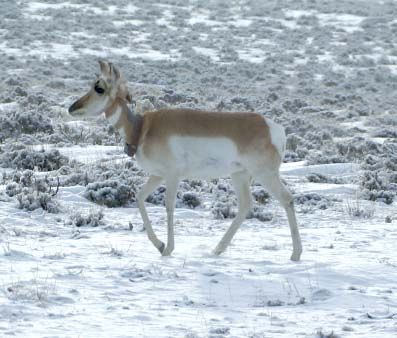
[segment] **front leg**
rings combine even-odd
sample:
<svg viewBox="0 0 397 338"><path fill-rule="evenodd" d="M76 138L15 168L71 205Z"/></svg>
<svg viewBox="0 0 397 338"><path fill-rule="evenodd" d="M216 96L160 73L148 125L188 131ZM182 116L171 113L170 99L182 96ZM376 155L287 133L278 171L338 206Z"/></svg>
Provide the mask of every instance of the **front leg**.
<svg viewBox="0 0 397 338"><path fill-rule="evenodd" d="M164 243L159 240L154 232L149 219L147 213L144 202L149 195L160 185L163 180L163 178L156 176L150 176L146 183L141 189L137 195L137 202L143 222L144 222L144 228L146 229L147 233L149 239L158 250L163 254L165 247Z"/></svg>
<svg viewBox="0 0 397 338"><path fill-rule="evenodd" d="M174 215L175 201L177 193L178 183L179 183L178 179L174 178L166 180L166 194L165 203L167 215L167 245L165 249L162 253L163 256L170 256L174 249Z"/></svg>

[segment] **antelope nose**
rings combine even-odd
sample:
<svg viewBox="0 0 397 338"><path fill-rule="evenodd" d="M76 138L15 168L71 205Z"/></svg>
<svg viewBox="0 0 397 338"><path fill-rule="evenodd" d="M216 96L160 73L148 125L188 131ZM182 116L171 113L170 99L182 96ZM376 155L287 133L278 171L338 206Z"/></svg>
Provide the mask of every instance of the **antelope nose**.
<svg viewBox="0 0 397 338"><path fill-rule="evenodd" d="M70 114L79 109L80 107L81 109L81 103L80 105L79 101L74 102L69 108L68 111Z"/></svg>

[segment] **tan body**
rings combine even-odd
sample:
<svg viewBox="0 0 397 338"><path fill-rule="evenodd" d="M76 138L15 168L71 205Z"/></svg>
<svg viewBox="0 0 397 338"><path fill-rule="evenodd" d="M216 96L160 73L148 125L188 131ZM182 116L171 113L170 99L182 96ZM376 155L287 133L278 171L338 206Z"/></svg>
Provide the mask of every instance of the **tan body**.
<svg viewBox="0 0 397 338"><path fill-rule="evenodd" d="M251 180L255 179L265 186L286 210L291 231L293 247L292 260L299 260L302 248L293 205L293 197L283 185L279 176L279 168L281 164L285 145L285 136L284 129L274 122L255 113L229 113L200 111L188 109L164 109L144 113L143 124L140 133L136 156L138 164L151 176L138 194L137 201L148 236L157 249L164 255L170 255L174 248L173 214L178 184L182 178L211 178L231 176L238 199L239 210L230 227L213 252L218 255L225 250L248 213L252 205L250 189ZM119 72L111 65L101 63L102 74L114 82L105 101L101 93L101 107L110 123L118 129L128 143L134 136L134 119L127 106L128 96L123 88ZM163 181L167 185L166 202L168 234L167 245L160 241L154 233L145 208L144 201ZM69 111L76 114L98 113L98 104L95 100L95 95L92 91L72 105ZM91 110L90 105L96 108Z"/></svg>
<svg viewBox="0 0 397 338"><path fill-rule="evenodd" d="M137 160L144 170L152 174L164 177L170 174L185 178L214 178L228 176L236 172L247 170L252 173L262 168L264 161L273 165L276 171L281 163L281 157L274 145L272 144L268 125L263 117L254 113L230 113L210 112L186 109L163 109L155 111L147 112L144 116L143 126L137 154Z"/></svg>

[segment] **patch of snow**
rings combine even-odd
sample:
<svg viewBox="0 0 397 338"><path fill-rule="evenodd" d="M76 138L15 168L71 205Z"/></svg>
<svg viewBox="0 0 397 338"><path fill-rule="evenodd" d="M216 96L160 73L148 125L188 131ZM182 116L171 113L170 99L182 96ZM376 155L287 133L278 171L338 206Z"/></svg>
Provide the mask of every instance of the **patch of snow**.
<svg viewBox="0 0 397 338"><path fill-rule="evenodd" d="M213 61L218 62L220 59L218 53L215 49L211 48L199 47L196 46L192 47L195 52L202 55L210 57Z"/></svg>
<svg viewBox="0 0 397 338"><path fill-rule="evenodd" d="M316 11L312 10L283 10L286 17L291 19L296 20L303 16L316 16L319 20L319 24L323 26L329 26L327 25L335 26L341 28L350 33L363 29L359 26L366 17L361 16L343 13L320 13Z"/></svg>
<svg viewBox="0 0 397 338"><path fill-rule="evenodd" d="M24 9L30 13L34 13L39 12L45 10L61 10L66 8L70 8L79 9L83 11L91 11L97 15L114 15L119 7L114 5L108 6L106 10L93 5L87 4L78 4L69 2L53 3L33 2L29 2ZM137 7L131 4L122 9L130 13L134 13L137 9Z"/></svg>
<svg viewBox="0 0 397 338"><path fill-rule="evenodd" d="M320 21L320 25L326 26L329 25L339 27L350 33L361 30L363 29L359 26L365 18L365 17L354 15L349 14L331 13L318 13L317 16Z"/></svg>
<svg viewBox="0 0 397 338"><path fill-rule="evenodd" d="M175 16L174 15L169 9L165 9L162 14L162 17L156 20L156 24L160 26L164 26L172 30L176 30L177 28L172 23L173 20Z"/></svg>
<svg viewBox="0 0 397 338"><path fill-rule="evenodd" d="M254 48L246 48L248 49L241 50L237 50L238 55L240 59L253 63L261 63L267 59L266 51L262 50L264 49Z"/></svg>
<svg viewBox="0 0 397 338"><path fill-rule="evenodd" d="M222 22L210 19L209 20L210 13L211 12L207 11L202 10L202 11L193 12L191 18L187 20L187 21L189 25L202 24L207 26L212 27L222 26L224 24Z"/></svg>
<svg viewBox="0 0 397 338"><path fill-rule="evenodd" d="M123 150L121 146L81 146L77 145L73 146L57 148L61 154L66 156L73 160L76 160L81 163L87 164L91 164L95 163L99 161L110 160L114 157L117 152L120 156L126 158L124 155ZM50 144L41 144L32 146L32 149L38 151L43 149L46 150L54 148L54 145Z"/></svg>
<svg viewBox="0 0 397 338"><path fill-rule="evenodd" d="M281 172L286 175L303 176L313 172L322 174L327 175L347 175L356 174L359 168L359 164L353 163L338 163L315 165L305 165L305 161L298 161L300 162L283 163L280 169Z"/></svg>
<svg viewBox="0 0 397 338"><path fill-rule="evenodd" d="M15 102L12 102L8 103L0 103L0 114L7 114L18 109L19 105L19 104Z"/></svg>
<svg viewBox="0 0 397 338"><path fill-rule="evenodd" d="M228 25L236 27L249 27L253 22L253 20L249 19L242 18L239 16L235 16L230 18L230 21L228 21Z"/></svg>
<svg viewBox="0 0 397 338"><path fill-rule="evenodd" d="M113 21L113 24L117 27L121 27L127 25L131 24L129 25L139 26L144 25L144 21L136 19L130 19L126 20L119 20Z"/></svg>

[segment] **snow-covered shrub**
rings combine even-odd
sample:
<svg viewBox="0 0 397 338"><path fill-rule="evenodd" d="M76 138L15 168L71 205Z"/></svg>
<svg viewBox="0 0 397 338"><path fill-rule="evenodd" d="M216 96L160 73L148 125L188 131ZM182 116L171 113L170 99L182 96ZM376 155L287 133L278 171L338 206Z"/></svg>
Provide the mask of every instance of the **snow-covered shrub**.
<svg viewBox="0 0 397 338"><path fill-rule="evenodd" d="M12 182L8 183L6 187L6 194L11 197L16 197L18 202L18 207L25 210L32 211L40 208L51 213L55 213L59 212L59 207L57 203L53 198L56 194L58 188L54 188L55 183L51 183L49 178L46 177L42 178L36 178L33 171L29 170L25 170L24 172L16 172L12 174Z"/></svg>
<svg viewBox="0 0 397 338"><path fill-rule="evenodd" d="M325 131L316 132L314 131L310 131L305 134L305 147L308 149L317 149L321 147L324 143L328 141L332 141L332 137L331 134Z"/></svg>
<svg viewBox="0 0 397 338"><path fill-rule="evenodd" d="M396 195L396 193L392 191L382 190L372 190L364 189L361 193L361 197L368 200L373 201L380 201L385 203L386 204L392 204L394 199Z"/></svg>
<svg viewBox="0 0 397 338"><path fill-rule="evenodd" d="M300 99L298 98L291 100L286 100L282 105L285 111L295 113L297 113L301 108L306 107L307 107L308 104Z"/></svg>
<svg viewBox="0 0 397 338"><path fill-rule="evenodd" d="M228 201L216 201L212 206L211 211L215 219L222 219L233 218L236 216L236 212L232 209L233 205Z"/></svg>
<svg viewBox="0 0 397 338"><path fill-rule="evenodd" d="M79 185L86 186L90 183L105 181L111 179L132 187L141 186L145 180L144 173L139 169L137 167L134 161L129 159L120 163L119 162L107 161L94 166L95 167L84 165L76 165L72 170L67 166L62 168L57 172L63 176L61 178L62 186L70 186ZM135 192L138 189L134 188Z"/></svg>
<svg viewBox="0 0 397 338"><path fill-rule="evenodd" d="M385 128L379 129L373 132L372 135L374 137L391 138L397 138L397 131L395 127L393 128Z"/></svg>
<svg viewBox="0 0 397 338"><path fill-rule="evenodd" d="M51 297L55 294L55 284L46 279L43 281L36 279L15 282L7 285L6 290L5 296L12 301L16 301L26 303L36 303L42 307L46 305Z"/></svg>
<svg viewBox="0 0 397 338"><path fill-rule="evenodd" d="M300 117L296 118L292 118L291 120L288 120L288 124L285 129L287 135L291 134L295 134L302 137L309 131L312 131L316 129L313 124L310 123L309 119L308 119Z"/></svg>
<svg viewBox="0 0 397 338"><path fill-rule="evenodd" d="M164 185L163 185L156 189L156 191L149 195L146 200L148 202L157 205L165 205L165 197L166 189Z"/></svg>
<svg viewBox="0 0 397 338"><path fill-rule="evenodd" d="M390 142L386 142L378 146L381 152L377 155L366 155L360 167L365 170L361 175L359 183L361 190L359 195L363 198L374 201L382 201L387 204L391 204L397 194L397 145Z"/></svg>
<svg viewBox="0 0 397 338"><path fill-rule="evenodd" d="M251 189L252 191L252 195L255 201L260 204L266 204L269 202L270 196L268 192L262 187L260 186L255 186Z"/></svg>
<svg viewBox="0 0 397 338"><path fill-rule="evenodd" d="M316 156L317 157L315 161L319 161L318 157L322 155L324 147L328 152L336 153L336 148L333 146L332 137L330 133L323 131L309 131L305 129L298 134L296 133L288 134L287 139L286 147L287 151L285 155L285 162L292 162L302 160L308 157L311 157L313 162L313 157ZM315 154L311 151L316 149ZM321 162L325 161L324 158Z"/></svg>
<svg viewBox="0 0 397 338"><path fill-rule="evenodd" d="M355 137L351 139L343 142L337 142L336 144L339 154L343 156L347 160L345 161L350 161L360 159L369 154L375 155L379 155L381 152L381 146L377 143L371 140L366 139L361 137Z"/></svg>
<svg viewBox="0 0 397 338"><path fill-rule="evenodd" d="M10 182L12 183L7 184L6 189L6 194L11 197L13 197L20 193L21 191L20 185L14 182Z"/></svg>
<svg viewBox="0 0 397 338"><path fill-rule="evenodd" d="M73 169L69 165L66 165L62 166L62 167L58 169L58 174L61 175L69 175L73 173Z"/></svg>
<svg viewBox="0 0 397 338"><path fill-rule="evenodd" d="M260 221L265 222L271 221L273 218L273 214L265 209L264 207L254 205L247 216L248 219L256 218L257 219Z"/></svg>
<svg viewBox="0 0 397 338"><path fill-rule="evenodd" d="M306 157L306 164L309 165L325 164L334 163L342 163L346 162L346 159L338 154L335 154L334 150L331 148L327 148L329 149L322 149L321 151L315 150L311 150Z"/></svg>
<svg viewBox="0 0 397 338"><path fill-rule="evenodd" d="M41 113L36 110L22 111L13 112L10 116L0 117L0 139L4 139L12 136L16 136L22 133L28 134L41 133L52 134L54 130L51 120L47 117Z"/></svg>
<svg viewBox="0 0 397 338"><path fill-rule="evenodd" d="M201 205L201 201L197 194L193 192L186 192L182 194L182 203L190 208L195 208Z"/></svg>
<svg viewBox="0 0 397 338"><path fill-rule="evenodd" d="M34 177L34 172L30 170L26 170L22 172L18 171L12 173L11 178L11 182L6 185L6 192L8 196L12 197L22 192L23 189L28 188L35 191L40 192L52 192L51 181L46 177L42 178L38 178Z"/></svg>
<svg viewBox="0 0 397 338"><path fill-rule="evenodd" d="M80 124L74 124L66 122L61 122L54 126L56 132L43 138L44 141L48 143L61 145L74 144L113 145L120 145L122 138L116 129L112 126L103 118L99 118L96 122L95 128L90 128L86 125Z"/></svg>
<svg viewBox="0 0 397 338"><path fill-rule="evenodd" d="M284 154L284 162L288 163L291 162L296 162L302 160L302 158L295 152L290 150L286 150Z"/></svg>
<svg viewBox="0 0 397 338"><path fill-rule="evenodd" d="M69 159L65 156L61 155L59 151L55 149L37 151L33 150L23 149L14 151L3 153L1 157L3 167L9 167L17 169L27 169L32 170L36 168L40 171L49 171L56 170L65 165L69 163Z"/></svg>
<svg viewBox="0 0 397 338"><path fill-rule="evenodd" d="M361 168L365 170L375 171L384 167L384 163L382 159L376 156L370 155L366 155L368 156L365 156L363 161L361 164Z"/></svg>
<svg viewBox="0 0 397 338"><path fill-rule="evenodd" d="M32 211L40 208L51 213L58 213L60 210L58 204L53 200L53 196L46 192L42 192L36 191L26 188L24 188L21 193L17 194L17 199L19 203L18 207L28 211Z"/></svg>
<svg viewBox="0 0 397 338"><path fill-rule="evenodd" d="M313 209L315 208L323 210L328 208L332 202L328 197L319 195L320 194L314 193L303 193L296 196L294 196L295 203L299 205L301 205L305 208Z"/></svg>
<svg viewBox="0 0 397 338"><path fill-rule="evenodd" d="M343 184L344 182L344 180L339 178L332 178L328 176L318 173L311 173L306 176L306 177L309 182L316 183L324 183L339 184Z"/></svg>
<svg viewBox="0 0 397 338"><path fill-rule="evenodd" d="M194 97L186 94L180 93L176 93L172 90L166 90L166 94L158 99L161 100L165 102L168 106L170 105L174 106L183 103L189 102L193 102L194 104L198 104L198 100Z"/></svg>
<svg viewBox="0 0 397 338"><path fill-rule="evenodd" d="M57 129L58 133L59 134L55 137L61 138L58 140L63 140L63 142L69 142L73 144L82 144L87 143L90 133L90 131L86 128L82 126L79 127L65 123L62 124L59 124ZM51 139L51 140L54 144L54 141L58 141L57 139Z"/></svg>
<svg viewBox="0 0 397 338"><path fill-rule="evenodd" d="M218 111L254 111L254 107L253 106L249 101L249 99L240 97L235 97L231 99L223 99L217 104L215 109Z"/></svg>
<svg viewBox="0 0 397 338"><path fill-rule="evenodd" d="M14 172L12 176L12 180L17 183L23 186L24 187L28 187L32 185L34 178L34 172L31 170L26 170L22 172L18 171Z"/></svg>
<svg viewBox="0 0 397 338"><path fill-rule="evenodd" d="M306 176L309 182L316 183L329 183L329 178L324 175L317 173L311 173Z"/></svg>
<svg viewBox="0 0 397 338"><path fill-rule="evenodd" d="M86 186L94 181L95 177L91 176L89 170L83 171L78 170L77 172L73 172L66 176L63 180L63 186L72 186L79 185Z"/></svg>
<svg viewBox="0 0 397 338"><path fill-rule="evenodd" d="M134 187L121 183L115 180L110 179L101 182L97 182L88 184L85 191L84 196L85 198L98 204L107 206L108 207L119 207L125 205L129 202L135 201L135 192Z"/></svg>
<svg viewBox="0 0 397 338"><path fill-rule="evenodd" d="M215 219L219 219L234 218L236 214L234 208L237 204L237 199L229 179L216 179L211 182L212 189L210 189L211 195L212 200L211 211Z"/></svg>
<svg viewBox="0 0 397 338"><path fill-rule="evenodd" d="M364 206L360 203L360 198L359 200L358 195L355 200L351 201L349 200L346 201L346 206L345 208L350 217L359 218L369 219L373 217L375 212L375 207L374 205L370 206L372 207Z"/></svg>
<svg viewBox="0 0 397 338"><path fill-rule="evenodd" d="M237 198L230 183L230 180L224 179L220 179L214 186L212 193L213 202L211 206L211 211L215 219L230 219L235 217L238 211ZM268 192L260 185L254 185L250 188L254 203L247 217L248 218L255 218L261 221L268 221L273 218L272 214L266 210L263 206L269 202L270 196Z"/></svg>
<svg viewBox="0 0 397 338"><path fill-rule="evenodd" d="M201 181L197 180L183 180L179 185L177 194L176 199L176 207L184 207L195 208L201 205L201 200L198 193L201 192L203 185ZM154 191L146 200L148 202L157 205L165 205L166 188L165 185L162 185Z"/></svg>
<svg viewBox="0 0 397 338"><path fill-rule="evenodd" d="M136 167L135 161L130 160L119 162L107 161L93 167L84 165L77 165L71 172L66 166L58 172L66 174L60 177L61 186L70 186L79 185L86 186L86 190L84 196L91 201L103 205L110 207L118 207L126 204L129 202L134 202L136 193L144 182L147 180L142 171Z"/></svg>
<svg viewBox="0 0 397 338"><path fill-rule="evenodd" d="M326 139L325 141L321 140L324 143L319 144L314 148L318 150L310 150L306 158L307 164L310 165L318 164L337 163L352 162L360 160L370 155L378 157L384 157L388 154L393 153L393 150L388 149L394 147L390 143L380 144L368 139L361 137L355 137L348 140L334 143L332 140ZM305 147L310 148L307 144L311 141L305 142ZM309 133L306 135L313 135Z"/></svg>
<svg viewBox="0 0 397 338"><path fill-rule="evenodd" d="M304 143L304 139L298 135L293 133L287 136L286 144L286 148L287 150L296 151L298 146Z"/></svg>
<svg viewBox="0 0 397 338"><path fill-rule="evenodd" d="M87 214L85 214L80 212L76 212L71 215L68 223L73 225L77 227L86 226L96 227L104 224L103 223L104 214L102 210L92 210Z"/></svg>
<svg viewBox="0 0 397 338"><path fill-rule="evenodd" d="M367 171L363 172L360 184L364 189L373 190L383 190L387 188L387 177L384 172L378 171Z"/></svg>
<svg viewBox="0 0 397 338"><path fill-rule="evenodd" d="M392 172L397 173L397 153L396 156L388 158L387 157L384 161L384 165L386 169Z"/></svg>
<svg viewBox="0 0 397 338"><path fill-rule="evenodd" d="M6 176L3 177L4 181L11 181L6 186L6 194L11 197L13 197L20 193L22 190L24 188L33 186L34 172L30 170L26 170L22 172L16 171L9 176L10 177Z"/></svg>
<svg viewBox="0 0 397 338"><path fill-rule="evenodd" d="M395 171L389 174L389 185L391 189L392 187L392 190L397 191L397 171Z"/></svg>
<svg viewBox="0 0 397 338"><path fill-rule="evenodd" d="M360 196L368 200L375 201L381 201L387 204L391 204L396 196L397 186L396 184L390 182L390 177L393 178L389 173L383 170L378 170L374 171L365 171L362 175L360 181L360 188L361 186Z"/></svg>
<svg viewBox="0 0 397 338"><path fill-rule="evenodd" d="M333 331L327 332L325 332L321 329L317 331L316 334L315 338L340 338L340 336Z"/></svg>

